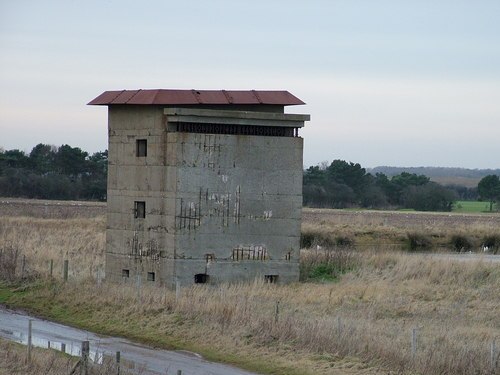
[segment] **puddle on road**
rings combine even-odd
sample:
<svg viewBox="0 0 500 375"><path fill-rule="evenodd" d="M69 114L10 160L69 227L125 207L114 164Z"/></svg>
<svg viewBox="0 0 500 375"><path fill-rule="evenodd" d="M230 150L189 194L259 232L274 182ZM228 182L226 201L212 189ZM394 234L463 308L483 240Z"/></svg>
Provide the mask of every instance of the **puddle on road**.
<svg viewBox="0 0 500 375"><path fill-rule="evenodd" d="M32 342L32 346L40 348L57 350L64 353L77 357L81 357L81 341L68 341L64 342L54 341L32 335L31 342ZM8 336L10 340L28 346L28 336L27 332L15 331L1 329L0 332ZM104 353L97 350L90 350L89 357L95 364L103 364Z"/></svg>

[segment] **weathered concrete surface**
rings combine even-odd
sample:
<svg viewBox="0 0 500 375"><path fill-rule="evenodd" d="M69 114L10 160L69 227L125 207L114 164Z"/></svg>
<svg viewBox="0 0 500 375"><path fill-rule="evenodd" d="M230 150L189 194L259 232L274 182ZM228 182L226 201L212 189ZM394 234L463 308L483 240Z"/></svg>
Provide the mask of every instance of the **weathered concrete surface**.
<svg viewBox="0 0 500 375"><path fill-rule="evenodd" d="M34 346L53 349L61 351L64 347L64 352L74 356L80 356L81 342L87 339L90 343L90 359L101 364L104 358L114 358L117 351L121 352L121 361L123 368L130 369L139 374L158 375L176 375L178 370L187 375L215 374L220 375L252 375L252 373L230 366L206 361L200 356L194 353L160 350L151 348L119 338L98 335L90 332L66 326L4 309L0 306L0 337L27 345L28 320L32 318L32 342Z"/></svg>
<svg viewBox="0 0 500 375"><path fill-rule="evenodd" d="M188 108L163 108L152 106L109 106L109 161L106 278L117 281L125 274L134 279L138 273L144 282L148 282L148 273L155 272L155 282L173 286L177 283L192 284L197 274L209 275L204 280L211 282L230 281L245 281L260 277L271 277L273 282L288 282L298 280L298 272L302 193L302 159L303 141L301 137L178 132L175 125L195 118L197 123L217 123L238 125L301 127L308 116L274 113ZM136 156L136 142L139 138L147 140L147 157ZM145 202L146 214L144 218L135 217L134 202Z"/></svg>

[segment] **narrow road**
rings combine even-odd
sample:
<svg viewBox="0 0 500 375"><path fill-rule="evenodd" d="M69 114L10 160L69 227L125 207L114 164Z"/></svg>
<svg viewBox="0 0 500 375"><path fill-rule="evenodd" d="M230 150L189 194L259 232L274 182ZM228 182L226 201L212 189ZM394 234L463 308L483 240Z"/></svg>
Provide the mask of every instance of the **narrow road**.
<svg viewBox="0 0 500 375"><path fill-rule="evenodd" d="M0 306L0 338L21 343L26 345L28 340L28 322L32 318L32 342L34 346L59 350L75 356L80 356L81 342L88 340L90 344L90 358L97 363L102 363L104 357L115 358L116 352L120 351L122 364L124 368L130 369L141 374L160 375L176 375L178 370L182 370L182 375L257 375L231 366L207 361L197 354L187 352L159 350L137 344L121 338L103 336L33 317L6 309Z"/></svg>

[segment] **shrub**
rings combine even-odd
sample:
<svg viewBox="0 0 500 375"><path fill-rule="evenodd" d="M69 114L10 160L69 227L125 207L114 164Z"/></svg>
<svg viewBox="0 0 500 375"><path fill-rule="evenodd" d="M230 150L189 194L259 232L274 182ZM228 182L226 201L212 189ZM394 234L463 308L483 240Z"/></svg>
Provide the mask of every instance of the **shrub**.
<svg viewBox="0 0 500 375"><path fill-rule="evenodd" d="M467 251L471 249L474 246L473 241L471 238L463 234L456 234L451 237L451 245L454 250L459 252L463 251Z"/></svg>
<svg viewBox="0 0 500 375"><path fill-rule="evenodd" d="M317 246L326 247L333 247L336 245L336 241L327 233L324 233L319 231L309 231L303 232L301 234L300 244L301 248L312 248Z"/></svg>
<svg viewBox="0 0 500 375"><path fill-rule="evenodd" d="M411 233L407 233L407 235L409 242L409 246L410 250L414 251L417 250L426 250L432 247L432 241L430 237L431 236L426 235L426 234L414 232L409 232Z"/></svg>
<svg viewBox="0 0 500 375"><path fill-rule="evenodd" d="M309 232L305 233L303 232L301 233L300 242L300 247L303 248L312 248L315 241L316 237L314 233Z"/></svg>
<svg viewBox="0 0 500 375"><path fill-rule="evenodd" d="M355 241L354 238L351 237L346 235L344 235L336 237L335 242L336 246L343 247L352 247L355 245Z"/></svg>
<svg viewBox="0 0 500 375"><path fill-rule="evenodd" d="M482 246L483 248L487 247L489 251L491 251L495 254L497 254L499 250L500 246L500 235L495 234L491 234L484 237L482 241Z"/></svg>

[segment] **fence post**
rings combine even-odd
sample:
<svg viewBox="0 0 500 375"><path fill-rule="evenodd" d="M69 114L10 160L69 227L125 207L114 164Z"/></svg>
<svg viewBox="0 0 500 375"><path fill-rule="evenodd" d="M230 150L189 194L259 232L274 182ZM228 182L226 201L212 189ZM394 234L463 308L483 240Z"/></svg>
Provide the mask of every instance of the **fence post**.
<svg viewBox="0 0 500 375"><path fill-rule="evenodd" d="M278 301L280 300L276 301L275 312L275 322L278 322L279 316L279 307L280 301Z"/></svg>
<svg viewBox="0 0 500 375"><path fill-rule="evenodd" d="M337 330L339 335L341 335L342 331L342 323L341 318L339 315L337 318Z"/></svg>
<svg viewBox="0 0 500 375"><path fill-rule="evenodd" d="M65 343L61 343L61 352L66 353L66 345Z"/></svg>
<svg viewBox="0 0 500 375"><path fill-rule="evenodd" d="M412 357L415 357L417 349L417 328L413 328L412 331L412 336L411 347Z"/></svg>
<svg viewBox="0 0 500 375"><path fill-rule="evenodd" d="M28 334L27 353L27 357L28 363L31 363L31 358L32 340L32 319L29 319L28 324Z"/></svg>
<svg viewBox="0 0 500 375"><path fill-rule="evenodd" d="M64 260L64 264L63 277L64 281L67 281L68 279L69 260Z"/></svg>
<svg viewBox="0 0 500 375"><path fill-rule="evenodd" d="M24 278L25 274L26 262L26 256L24 255L23 254L22 263L21 278Z"/></svg>
<svg viewBox="0 0 500 375"><path fill-rule="evenodd" d="M81 359L80 374L83 375L88 375L88 369L89 347L89 341L84 341L82 342L81 355Z"/></svg>
<svg viewBox="0 0 500 375"><path fill-rule="evenodd" d="M49 271L50 275L50 278L54 277L53 276L53 261L51 258L49 267L50 273Z"/></svg>
<svg viewBox="0 0 500 375"><path fill-rule="evenodd" d="M176 277L176 303L179 300L180 296L180 283L178 279Z"/></svg>
<svg viewBox="0 0 500 375"><path fill-rule="evenodd" d="M120 365L121 355L120 351L117 351L116 354L116 361L117 371L117 375L120 375Z"/></svg>
<svg viewBox="0 0 500 375"><path fill-rule="evenodd" d="M141 302L141 277L140 273L137 273L136 275L136 279L137 297L138 301Z"/></svg>
<svg viewBox="0 0 500 375"><path fill-rule="evenodd" d="M496 342L494 338L493 341L491 343L490 351L491 367L493 371L494 372L497 366L496 359Z"/></svg>

